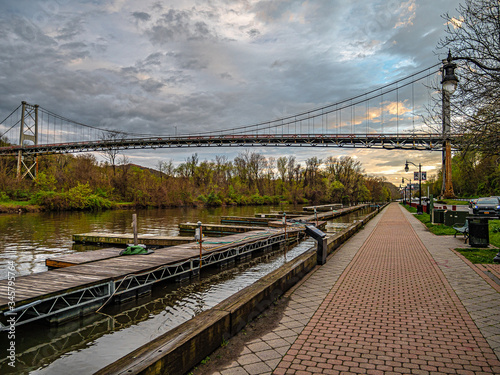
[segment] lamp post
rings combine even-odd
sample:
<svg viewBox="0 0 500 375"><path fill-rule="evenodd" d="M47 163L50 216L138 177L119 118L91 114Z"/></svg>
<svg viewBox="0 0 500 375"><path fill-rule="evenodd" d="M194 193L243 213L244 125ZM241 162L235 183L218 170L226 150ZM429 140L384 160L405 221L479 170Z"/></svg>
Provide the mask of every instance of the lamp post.
<svg viewBox="0 0 500 375"><path fill-rule="evenodd" d="M452 179L451 156L451 145L450 141L451 125L451 119L450 98L457 88L458 80L454 72L457 64L451 63L453 59L450 52L449 52L446 60L443 60L443 65L442 69L443 73L442 86L442 126L444 146L442 161L442 169L443 179L441 195L445 198L453 198L455 195L453 190Z"/></svg>
<svg viewBox="0 0 500 375"><path fill-rule="evenodd" d="M423 209L421 197L421 164L419 163L418 167L419 169L419 204L417 208L417 214L421 214L423 213ZM408 172L409 170L409 166L408 164L410 163L415 166L417 166L417 165L412 162L408 161L406 161L405 167L405 171Z"/></svg>
<svg viewBox="0 0 500 375"><path fill-rule="evenodd" d="M411 178L409 180L409 184L410 187L409 192L410 206L411 208L411 201L412 195L411 191L412 187ZM406 179L404 177L402 178L402 182L403 184L405 180L407 180L408 182L408 179ZM405 195L406 193L406 186L405 188Z"/></svg>

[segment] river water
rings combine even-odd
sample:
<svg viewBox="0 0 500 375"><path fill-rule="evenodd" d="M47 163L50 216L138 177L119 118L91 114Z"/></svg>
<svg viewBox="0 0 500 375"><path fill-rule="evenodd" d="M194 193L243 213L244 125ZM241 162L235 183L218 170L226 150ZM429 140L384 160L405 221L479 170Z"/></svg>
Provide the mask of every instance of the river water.
<svg viewBox="0 0 500 375"><path fill-rule="evenodd" d="M171 283L154 288L152 294L128 303L106 307L102 312L56 327L48 327L40 323L16 327L16 368L9 367L6 355L8 342L6 332L0 332L0 374L90 374L211 307L314 246L314 242L308 239L295 246L253 259L248 262L222 272L214 270L203 273L198 281L182 285ZM301 207L263 207L229 207L208 209L192 208L161 209L132 211L116 210L93 213L50 213L11 215L0 215L0 279L7 278L7 264L14 262L17 276L46 271L45 259L59 254L90 250L88 246L74 245L71 239L72 234L90 232L131 233L132 213L137 213L139 234L178 236L178 223L186 222L220 223L220 216L252 216L256 213L276 212L284 209L290 211L301 210ZM328 222L327 232L334 232L342 229L354 220L367 214L369 210L363 210Z"/></svg>

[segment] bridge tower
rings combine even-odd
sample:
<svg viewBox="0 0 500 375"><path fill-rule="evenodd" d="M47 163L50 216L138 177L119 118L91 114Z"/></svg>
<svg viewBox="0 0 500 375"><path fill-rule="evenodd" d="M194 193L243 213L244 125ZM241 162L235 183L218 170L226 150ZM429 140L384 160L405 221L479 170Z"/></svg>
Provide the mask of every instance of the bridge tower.
<svg viewBox="0 0 500 375"><path fill-rule="evenodd" d="M23 101L22 104L22 110L20 128L19 146L23 146L25 141L29 141L34 143L34 145L38 145L38 105L31 105ZM18 151L17 170L17 177L22 179L28 175L33 179L36 177L38 166L38 157L35 155L23 155L21 150Z"/></svg>

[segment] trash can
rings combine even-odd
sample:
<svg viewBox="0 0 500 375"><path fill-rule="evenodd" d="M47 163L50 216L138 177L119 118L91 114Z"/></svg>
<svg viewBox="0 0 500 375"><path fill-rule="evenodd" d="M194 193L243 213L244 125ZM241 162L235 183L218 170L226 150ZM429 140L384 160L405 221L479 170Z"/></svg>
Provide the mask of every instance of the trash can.
<svg viewBox="0 0 500 375"><path fill-rule="evenodd" d="M446 226L450 226L450 227L455 225L458 224L464 225L467 217L471 215L466 211L446 211L444 215L444 223Z"/></svg>
<svg viewBox="0 0 500 375"><path fill-rule="evenodd" d="M446 210L442 209L434 209L433 214L433 223L444 223L444 214Z"/></svg>
<svg viewBox="0 0 500 375"><path fill-rule="evenodd" d="M469 245L473 247L488 247L489 243L489 238L488 217L467 217L469 228Z"/></svg>

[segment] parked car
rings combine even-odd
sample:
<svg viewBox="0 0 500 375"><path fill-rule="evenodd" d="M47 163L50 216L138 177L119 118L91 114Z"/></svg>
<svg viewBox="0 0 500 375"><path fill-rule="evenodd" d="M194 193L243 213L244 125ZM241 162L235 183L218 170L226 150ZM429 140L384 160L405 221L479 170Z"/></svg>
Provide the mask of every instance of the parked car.
<svg viewBox="0 0 500 375"><path fill-rule="evenodd" d="M487 197L483 198L478 198L473 208L473 214L475 215L498 216L500 216L500 198L496 197Z"/></svg>

